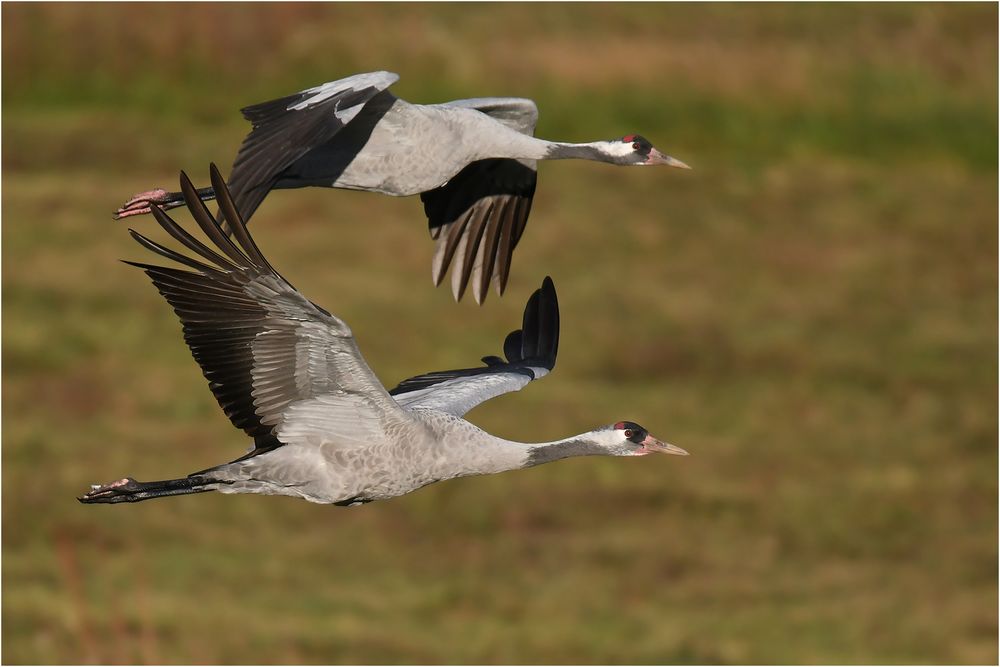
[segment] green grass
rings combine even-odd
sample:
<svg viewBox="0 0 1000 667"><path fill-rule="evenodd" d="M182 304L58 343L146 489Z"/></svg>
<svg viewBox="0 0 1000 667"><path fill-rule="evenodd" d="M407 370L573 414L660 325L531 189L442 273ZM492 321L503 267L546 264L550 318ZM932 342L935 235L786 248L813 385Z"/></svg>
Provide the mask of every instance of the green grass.
<svg viewBox="0 0 1000 667"><path fill-rule="evenodd" d="M997 659L997 10L995 5L250 5L3 5L3 662L7 663L994 663ZM417 102L502 93L534 97L541 108L539 135L583 141L637 131L696 168L687 174L563 162L542 165L535 205L505 299L456 305L429 281L430 246L416 200L314 190L274 192L255 217L252 231L271 260L306 294L350 322L370 363L387 384L423 370L465 365L497 349L532 288L549 272L559 288L564 326L559 367L546 381L473 411L473 421L511 439L546 440L627 418L692 451L688 459L578 459L506 475L450 481L394 500L347 511L283 498L195 496L114 508L80 506L73 498L90 485L127 473L143 480L184 474L239 455L248 443L222 416L180 337L177 320L141 274L116 260L144 256L109 213L133 191L173 183L179 167L205 181L209 159L225 167L246 130L236 108L339 76L380 67L401 72L398 94Z"/></svg>

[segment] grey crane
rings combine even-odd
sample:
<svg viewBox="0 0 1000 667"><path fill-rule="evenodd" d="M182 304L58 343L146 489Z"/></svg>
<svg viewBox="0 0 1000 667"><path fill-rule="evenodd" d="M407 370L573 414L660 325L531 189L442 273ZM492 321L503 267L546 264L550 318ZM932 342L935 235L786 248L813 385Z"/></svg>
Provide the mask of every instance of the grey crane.
<svg viewBox="0 0 1000 667"><path fill-rule="evenodd" d="M684 450L658 440L629 420L555 442L518 443L490 435L462 418L467 411L490 398L519 389L553 369L559 341L559 314L555 288L549 277L527 302L521 329L510 333L502 345L506 358L487 356L483 367L426 373L405 380L388 392L365 362L347 324L305 297L273 269L252 240L220 173L212 164L211 181L232 232L232 240L202 202L190 180L181 173L181 190L188 208L214 249L187 232L157 207L152 210L157 222L191 254L179 253L130 230L141 246L193 270L127 262L144 270L181 319L186 342L228 418L255 440L251 451L236 460L176 479L143 483L127 478L94 487L78 500L85 503L134 502L158 497L212 491L296 496L317 503L352 505L402 495L434 482L469 475L497 473L579 455L639 456L654 452L686 454Z"/></svg>
<svg viewBox="0 0 1000 667"><path fill-rule="evenodd" d="M621 165L664 165L688 169L686 164L657 150L643 137L634 133L618 139L579 144L546 141L533 136L539 112L533 100L517 98L476 98L429 105L410 104L387 91L399 75L382 71L355 75L241 110L253 127L239 149L228 183L243 219L248 220L271 189L317 186L369 191L398 196L421 195L435 247L432 263L432 281L439 286L454 259L451 282L455 300L461 300L471 276L475 301L483 303L491 280L500 296L506 287L513 251L524 231L536 186L536 160L577 158ZM158 188L135 195L114 213L117 219L149 212L152 203L167 209L183 204L183 194ZM215 193L211 187L197 191L203 199L211 199Z"/></svg>

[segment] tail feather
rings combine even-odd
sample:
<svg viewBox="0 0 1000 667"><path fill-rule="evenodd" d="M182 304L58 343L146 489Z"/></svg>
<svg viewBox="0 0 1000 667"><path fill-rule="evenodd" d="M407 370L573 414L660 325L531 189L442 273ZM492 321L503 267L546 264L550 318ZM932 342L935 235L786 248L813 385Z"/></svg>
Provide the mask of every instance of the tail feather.
<svg viewBox="0 0 1000 667"><path fill-rule="evenodd" d="M91 491L77 498L82 503L88 504L103 503L136 502L161 497L205 492L215 490L220 482L214 479L201 475L195 474L184 478L147 482L139 482L131 478L124 478L108 484L94 486Z"/></svg>

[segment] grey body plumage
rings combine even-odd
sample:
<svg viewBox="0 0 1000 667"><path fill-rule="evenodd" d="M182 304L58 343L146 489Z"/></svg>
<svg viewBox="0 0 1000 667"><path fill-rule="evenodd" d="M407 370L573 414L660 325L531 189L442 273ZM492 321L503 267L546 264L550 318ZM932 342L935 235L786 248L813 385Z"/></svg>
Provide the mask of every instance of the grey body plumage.
<svg viewBox="0 0 1000 667"><path fill-rule="evenodd" d="M642 455L652 452L683 453L680 449L654 439L629 421L552 443L517 443L492 436L462 418L469 409L488 399L520 388L548 373L555 365L559 338L559 311L554 285L548 277L526 303L522 328L509 334L503 345L505 357L485 357L486 367L434 372L407 379L389 393L380 383L363 358L346 323L305 298L270 265L251 238L221 175L213 165L211 177L223 213L230 222L232 241L209 212L191 183L182 172L181 190L194 219L214 248L196 239L157 207L153 212L158 223L190 252L185 255L129 230L142 246L191 270L128 262L144 270L181 319L184 337L217 400L233 424L254 438L254 449L239 459L178 479L143 483L127 478L96 487L79 499L85 503L116 503L205 491L297 496L316 503L355 504L402 495L433 482L462 476L498 473L579 454Z"/></svg>

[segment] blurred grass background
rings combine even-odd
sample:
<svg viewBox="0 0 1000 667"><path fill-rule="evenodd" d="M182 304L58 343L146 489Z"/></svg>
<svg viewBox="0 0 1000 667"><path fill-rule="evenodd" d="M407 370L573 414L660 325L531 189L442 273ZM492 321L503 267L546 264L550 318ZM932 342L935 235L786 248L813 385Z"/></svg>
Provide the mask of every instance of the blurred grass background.
<svg viewBox="0 0 1000 667"><path fill-rule="evenodd" d="M3 22L3 655L3 663L368 663L561 662L994 663L997 659L997 5L307 5L3 4ZM514 440L547 440L627 418L692 451L690 458L580 459L500 476L449 481L391 501L345 511L284 498L193 496L128 506L84 507L73 499L91 484L126 474L145 479L178 476L237 456L248 443L222 416L180 337L174 316L142 275L116 259L148 259L109 213L133 192L157 185L173 188L180 167L205 182L210 159L227 169L247 128L236 109L345 75L378 68L401 73L396 93L414 103L493 95L530 96L541 108L538 136L582 142L637 132L696 168L688 173L571 162L543 164L534 209L505 299L457 306L428 280L431 249L418 200L314 189L273 193L255 216L252 230L274 264L306 294L349 321L375 371L389 384L416 372L465 365L497 350L541 276L551 272L560 290L564 331L558 372L526 392L496 400L470 414L479 425ZM151 219L128 221L148 233Z"/></svg>

